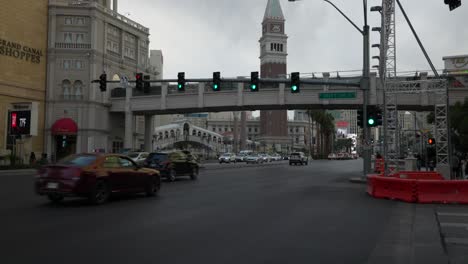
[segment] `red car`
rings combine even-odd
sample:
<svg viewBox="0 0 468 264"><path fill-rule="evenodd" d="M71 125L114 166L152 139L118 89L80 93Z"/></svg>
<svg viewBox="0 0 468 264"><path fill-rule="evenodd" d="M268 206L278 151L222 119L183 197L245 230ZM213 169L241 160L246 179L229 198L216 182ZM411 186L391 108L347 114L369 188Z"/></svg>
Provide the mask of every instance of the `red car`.
<svg viewBox="0 0 468 264"><path fill-rule="evenodd" d="M70 156L61 161L56 164L44 166L38 172L35 183L35 190L40 195L45 195L53 202L60 202L66 197L85 197L95 204L101 204L107 201L112 193L138 193L143 192L150 196L156 195L160 188L160 176L159 171L152 169L142 168L126 156L111 154L104 154L94 153L92 154L79 154Z"/></svg>

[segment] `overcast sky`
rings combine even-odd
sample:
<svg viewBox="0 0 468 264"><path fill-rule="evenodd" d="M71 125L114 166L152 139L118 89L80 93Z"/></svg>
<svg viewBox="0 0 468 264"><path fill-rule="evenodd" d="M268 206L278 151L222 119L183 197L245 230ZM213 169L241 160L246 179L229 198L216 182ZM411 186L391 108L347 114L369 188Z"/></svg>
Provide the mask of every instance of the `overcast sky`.
<svg viewBox="0 0 468 264"><path fill-rule="evenodd" d="M185 71L187 78L211 77L213 71L222 71L222 77L249 76L251 71L259 70L259 39L261 35L261 25L267 1L268 0L119 0L119 12L140 23L150 29L150 49L162 49L164 57L164 78L175 78L178 71ZM358 70L362 68L362 37L354 28L329 5L320 0L303 0L299 2L281 1L286 21L286 32L288 36L288 72L297 71L303 73L350 70ZM443 0L401 0L431 58L438 69L443 69L442 56L468 54L468 1L464 1L461 7L450 13ZM398 71L430 69L400 11L397 9L397 65ZM357 25L362 26L363 22L362 0L333 0ZM370 11L370 26L380 26L380 14ZM371 32L371 43L378 43L380 35L376 32ZM369 6L380 4L381 0L369 0ZM371 57L379 52L373 48ZM376 64L376 60L372 60L371 65Z"/></svg>

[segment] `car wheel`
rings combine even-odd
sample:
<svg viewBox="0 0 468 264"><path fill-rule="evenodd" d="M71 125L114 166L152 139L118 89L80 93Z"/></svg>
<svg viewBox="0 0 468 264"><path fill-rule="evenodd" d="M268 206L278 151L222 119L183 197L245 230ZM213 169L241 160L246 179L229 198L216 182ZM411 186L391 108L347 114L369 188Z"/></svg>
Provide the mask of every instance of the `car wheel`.
<svg viewBox="0 0 468 264"><path fill-rule="evenodd" d="M62 201L64 198L64 196L60 194L48 194L47 196L50 201L54 203L58 203Z"/></svg>
<svg viewBox="0 0 468 264"><path fill-rule="evenodd" d="M150 180L150 181L147 186L145 191L147 196L152 197L150 196L155 196L158 194L160 187L160 182L158 177L152 177Z"/></svg>
<svg viewBox="0 0 468 264"><path fill-rule="evenodd" d="M98 181L95 185L93 190L89 198L90 201L94 204L99 205L97 204L102 204L106 202L110 196L110 189L108 185L105 181Z"/></svg>
<svg viewBox="0 0 468 264"><path fill-rule="evenodd" d="M196 180L198 177L199 171L198 167L196 167L192 168L192 169L190 177L192 180Z"/></svg>
<svg viewBox="0 0 468 264"><path fill-rule="evenodd" d="M170 182L174 182L176 179L176 171L174 169L170 169L169 173L167 177L167 178Z"/></svg>

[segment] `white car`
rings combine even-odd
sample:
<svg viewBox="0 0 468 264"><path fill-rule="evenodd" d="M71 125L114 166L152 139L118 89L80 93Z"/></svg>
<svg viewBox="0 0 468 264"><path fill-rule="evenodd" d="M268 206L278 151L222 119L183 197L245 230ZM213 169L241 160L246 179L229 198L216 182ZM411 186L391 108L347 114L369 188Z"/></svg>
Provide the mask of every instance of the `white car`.
<svg viewBox="0 0 468 264"><path fill-rule="evenodd" d="M147 152L132 152L128 154L128 157L132 159L132 160L138 164L139 164L146 160L146 159L149 155L149 153Z"/></svg>
<svg viewBox="0 0 468 264"><path fill-rule="evenodd" d="M236 156L232 153L226 153L222 154L219 158L219 160L218 158L220 164L225 163L236 163Z"/></svg>
<svg viewBox="0 0 468 264"><path fill-rule="evenodd" d="M336 160L337 159L337 155L335 153L331 153L328 155L328 159L331 160Z"/></svg>
<svg viewBox="0 0 468 264"><path fill-rule="evenodd" d="M244 159L247 164L254 163L263 163L263 158L257 154L252 154L248 156Z"/></svg>

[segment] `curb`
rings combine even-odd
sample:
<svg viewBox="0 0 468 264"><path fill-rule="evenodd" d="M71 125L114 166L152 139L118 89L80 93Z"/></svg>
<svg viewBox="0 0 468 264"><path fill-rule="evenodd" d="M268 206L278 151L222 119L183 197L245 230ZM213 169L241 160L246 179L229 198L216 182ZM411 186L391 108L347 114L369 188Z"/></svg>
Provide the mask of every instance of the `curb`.
<svg viewBox="0 0 468 264"><path fill-rule="evenodd" d="M364 177L353 177L349 178L349 181L352 183L363 184L367 184L367 179Z"/></svg>
<svg viewBox="0 0 468 264"><path fill-rule="evenodd" d="M25 175L37 173L35 172L38 170L34 169L22 169L18 170L0 170L0 176L4 176L21 175Z"/></svg>

